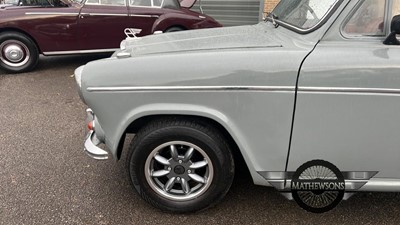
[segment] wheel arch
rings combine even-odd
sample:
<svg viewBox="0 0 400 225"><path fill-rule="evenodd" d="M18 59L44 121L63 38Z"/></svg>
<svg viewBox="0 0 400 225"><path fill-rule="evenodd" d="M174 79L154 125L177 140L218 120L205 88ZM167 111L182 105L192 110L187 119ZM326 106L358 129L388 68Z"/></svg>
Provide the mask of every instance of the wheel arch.
<svg viewBox="0 0 400 225"><path fill-rule="evenodd" d="M42 54L42 52L39 45L38 44L35 38L28 33L21 29L10 27L6 27L4 28L0 28L0 34L8 32L13 32L20 33L26 36L32 40L35 44L39 52L39 54Z"/></svg>
<svg viewBox="0 0 400 225"><path fill-rule="evenodd" d="M174 28L178 28L182 30L187 30L187 28L185 26L181 25L172 25L168 27L164 30L164 32L170 29Z"/></svg>
<svg viewBox="0 0 400 225"><path fill-rule="evenodd" d="M181 24L178 24L168 25L164 23L160 24L154 24L153 28L152 26L152 30L151 32L153 33L157 31L162 31L164 32L168 30L169 29L174 28L176 28L174 27L179 28L183 30L187 30L189 29L185 26Z"/></svg>
<svg viewBox="0 0 400 225"><path fill-rule="evenodd" d="M158 115L150 115L141 117L131 122L123 133L119 142L117 152L117 159L120 159L122 153L126 135L132 133L137 133L141 128L150 123L157 120L166 119L170 118L177 119L194 120L197 122L211 126L218 130L223 136L227 142L232 153L234 157L235 164L237 165L236 170L240 169L241 175L245 175L247 177L251 177L248 165L245 160L243 155L237 143L233 137L227 129L219 122L211 118L205 116L193 115L171 114L160 114Z"/></svg>
<svg viewBox="0 0 400 225"><path fill-rule="evenodd" d="M153 33L156 31L163 31L163 32L173 27L178 27L184 30L188 30L191 24L187 22L188 18L185 17L188 15L182 14L171 13L169 14L165 14L160 16L153 24L151 31ZM176 24L177 18L179 18L181 22L177 23Z"/></svg>

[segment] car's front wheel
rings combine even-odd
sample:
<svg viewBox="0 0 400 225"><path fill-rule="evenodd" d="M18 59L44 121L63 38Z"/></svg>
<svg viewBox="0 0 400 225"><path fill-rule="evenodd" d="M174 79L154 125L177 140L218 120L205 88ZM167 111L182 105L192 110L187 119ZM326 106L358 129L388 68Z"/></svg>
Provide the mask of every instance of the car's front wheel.
<svg viewBox="0 0 400 225"><path fill-rule="evenodd" d="M36 45L30 38L23 34L15 32L6 32L4 33L0 33L0 67L6 71L11 73L15 73L26 72L32 70L36 65L38 61L39 57L39 53L38 49Z"/></svg>
<svg viewBox="0 0 400 225"><path fill-rule="evenodd" d="M135 188L145 201L163 210L181 213L197 211L211 206L217 203L225 196L231 185L234 175L234 161L228 146L220 132L204 123L194 121L177 119L166 119L152 123L137 133L132 142L128 156L127 163L129 174Z"/></svg>

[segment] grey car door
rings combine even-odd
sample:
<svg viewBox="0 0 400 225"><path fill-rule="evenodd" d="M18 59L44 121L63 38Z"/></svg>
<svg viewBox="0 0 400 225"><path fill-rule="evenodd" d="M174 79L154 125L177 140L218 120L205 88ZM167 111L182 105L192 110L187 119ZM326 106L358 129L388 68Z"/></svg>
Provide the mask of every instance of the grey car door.
<svg viewBox="0 0 400 225"><path fill-rule="evenodd" d="M288 165L288 171L294 171L302 164L313 159L322 159L330 162L337 166L341 171L377 171L375 178L400 178L400 46L389 46L382 43L388 33L390 19L395 14L399 14L398 5L400 1L364 0L349 10L351 17L340 17L306 60L301 70L299 77L295 116L293 127L293 133Z"/></svg>

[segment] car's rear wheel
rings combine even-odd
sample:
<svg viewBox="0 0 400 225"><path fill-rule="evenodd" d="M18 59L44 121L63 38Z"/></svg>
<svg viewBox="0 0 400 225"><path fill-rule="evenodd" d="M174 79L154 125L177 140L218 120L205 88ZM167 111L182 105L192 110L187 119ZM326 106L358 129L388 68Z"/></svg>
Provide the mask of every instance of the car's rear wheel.
<svg viewBox="0 0 400 225"><path fill-rule="evenodd" d="M142 198L154 206L166 211L182 213L187 212L192 212L207 208L219 202L227 193L231 185L234 175L234 161L228 146L221 134L215 129L200 122L184 120L165 119L152 123L137 133L131 144L127 160L128 172L135 188Z"/></svg>
<svg viewBox="0 0 400 225"><path fill-rule="evenodd" d="M15 32L7 32L3 33L0 33L0 67L5 70L11 73L15 73L26 72L31 70L37 65L39 57L39 53L38 49L36 45L30 38L23 34Z"/></svg>

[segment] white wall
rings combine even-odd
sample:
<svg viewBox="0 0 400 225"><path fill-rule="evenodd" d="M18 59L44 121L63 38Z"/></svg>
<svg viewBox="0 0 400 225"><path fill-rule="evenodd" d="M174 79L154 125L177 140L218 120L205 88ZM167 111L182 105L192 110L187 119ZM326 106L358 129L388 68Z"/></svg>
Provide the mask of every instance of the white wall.
<svg viewBox="0 0 400 225"><path fill-rule="evenodd" d="M214 18L218 21L225 26L233 26L240 25L255 24L262 20L263 13L264 7L264 0L201 0L202 6L204 13ZM193 10L199 11L199 0L193 8Z"/></svg>

